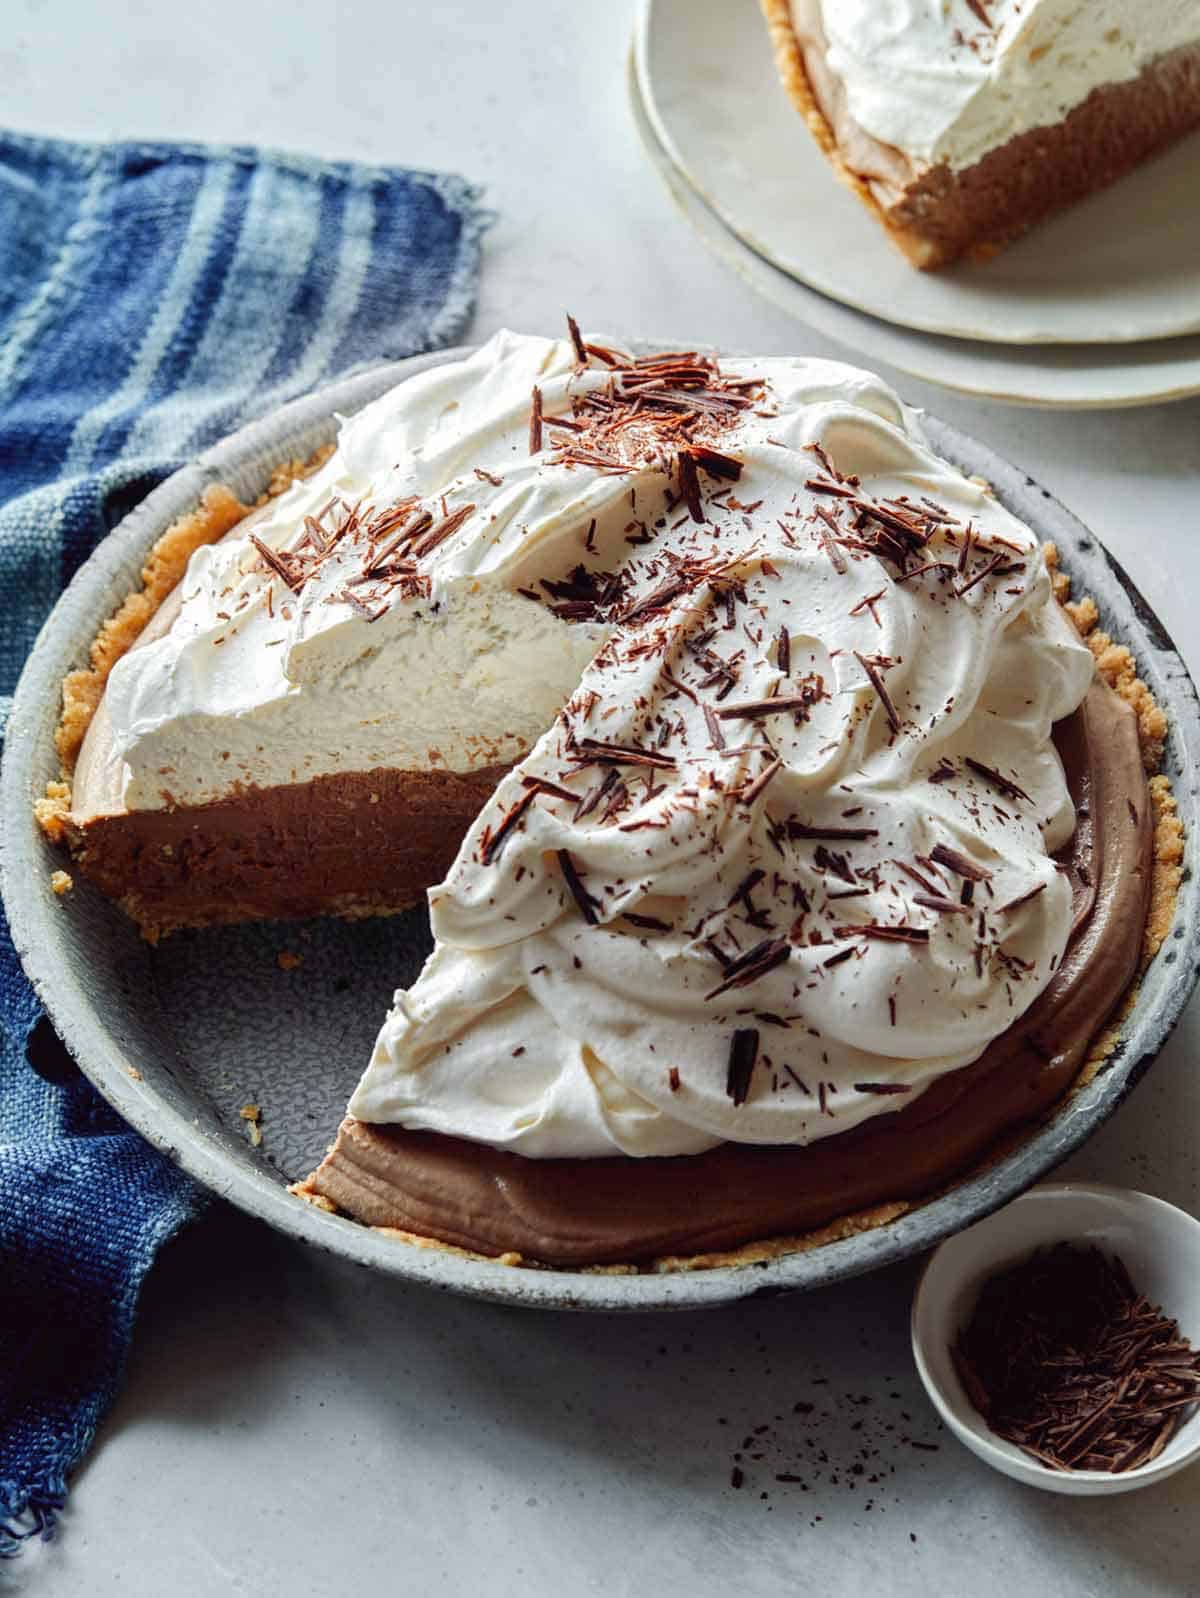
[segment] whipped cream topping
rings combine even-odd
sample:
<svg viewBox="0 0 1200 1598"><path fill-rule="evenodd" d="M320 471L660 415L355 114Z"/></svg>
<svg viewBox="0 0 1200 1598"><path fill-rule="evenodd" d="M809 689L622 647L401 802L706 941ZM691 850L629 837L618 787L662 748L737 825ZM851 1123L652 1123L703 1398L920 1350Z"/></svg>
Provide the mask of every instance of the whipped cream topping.
<svg viewBox="0 0 1200 1598"><path fill-rule="evenodd" d="M1200 40L1200 10L1192 0L1145 0L1133 7L1124 0L870 0L817 0L827 41L827 64L844 85L849 112L863 130L918 162L963 168L1020 133L1059 122L1098 86L1133 79L1157 56ZM813 0L792 0L806 11Z"/></svg>
<svg viewBox="0 0 1200 1598"><path fill-rule="evenodd" d="M1043 990L1065 950L1071 926L1071 887L1050 856L1071 837L1075 817L1050 728L1083 700L1094 666L1053 600L1043 557L1030 531L925 445L918 420L878 378L831 362L782 359L709 362L689 354L637 366L623 352L501 335L470 361L415 380L378 405L358 447L357 421L344 428L341 454L351 472L382 457L374 441L395 425L388 493L444 492L449 512L469 497L478 508L431 558L431 595L451 612L474 580L516 597L538 637L552 623L586 657L560 710L479 816L446 880L428 896L436 947L415 985L398 995L349 1110L356 1118L457 1135L535 1157L690 1154L723 1141L802 1145L904 1105L939 1077L975 1059ZM406 639L400 621L364 625ZM330 630L363 628L340 614ZM430 603L403 597L391 613Z"/></svg>

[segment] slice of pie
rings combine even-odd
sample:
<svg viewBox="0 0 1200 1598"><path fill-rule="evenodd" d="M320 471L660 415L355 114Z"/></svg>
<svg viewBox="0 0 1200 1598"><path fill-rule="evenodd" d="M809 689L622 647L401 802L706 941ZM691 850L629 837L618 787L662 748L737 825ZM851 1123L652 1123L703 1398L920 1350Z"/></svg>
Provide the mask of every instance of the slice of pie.
<svg viewBox="0 0 1200 1598"><path fill-rule="evenodd" d="M1109 184L1200 125L1200 7L1171 0L1145 0L1134 7L1063 0L761 0L784 85L834 169L871 209L909 260L922 269L940 268L966 254L986 258L1041 220Z"/></svg>
<svg viewBox="0 0 1200 1598"><path fill-rule="evenodd" d="M97 697L76 766L41 813L86 877L122 903L147 934L252 917L386 911L428 894L436 948L415 985L398 995L329 1157L299 1191L368 1223L485 1254L581 1267L740 1257L891 1217L1025 1129L1078 1079L1139 966L1169 920L1172 861L1155 862L1154 830L1173 838L1164 780L1147 781L1166 728L1123 651L1094 635L1089 650L1055 598L1053 565L1026 526L927 447L918 417L870 374L821 360L718 360L694 350L641 356L579 334L560 341L500 334L473 356L414 377L343 424L335 452L310 475L236 522L225 508L132 648L70 683L65 755Z"/></svg>

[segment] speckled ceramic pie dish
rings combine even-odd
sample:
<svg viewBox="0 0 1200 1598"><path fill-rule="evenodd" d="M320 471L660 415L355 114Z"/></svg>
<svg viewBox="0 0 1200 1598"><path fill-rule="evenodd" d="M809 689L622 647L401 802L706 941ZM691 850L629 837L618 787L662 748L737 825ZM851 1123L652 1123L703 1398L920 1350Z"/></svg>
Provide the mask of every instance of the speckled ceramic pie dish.
<svg viewBox="0 0 1200 1598"><path fill-rule="evenodd" d="M151 543L217 480L251 501L278 462L309 454L333 436L335 411L346 415L402 378L445 356L379 370L307 399L227 442L172 479L131 516L80 573L44 631L17 694L5 770L5 891L18 948L63 1037L88 1074L132 1123L214 1189L281 1228L356 1259L435 1285L519 1302L602 1308L681 1307L809 1286L901 1257L961 1228L1016 1193L1070 1151L1116 1104L1161 1044L1187 996L1197 961L1189 938L1191 881L1182 885L1172 936L1148 969L1116 1049L1096 1076L1012 1153L888 1224L756 1264L669 1275L526 1270L417 1246L300 1205L284 1188L319 1157L369 1047L376 1021L396 984L411 981L429 944L424 913L372 923L267 924L180 935L150 950L114 909L79 886L66 912L48 888L55 860L36 836L27 806L57 772L51 745L60 681L131 585ZM1063 568L1098 602L1105 628L1132 650L1142 678L1172 723L1164 764L1189 833L1194 802L1197 726L1194 692L1176 653L1121 574L1086 533L1022 476L952 430L928 420L931 443L948 460L989 480L1006 506L1060 548ZM249 1101L262 1106L264 1143L257 1153L247 1144L239 1109ZM284 950L305 955L302 973L277 958Z"/></svg>

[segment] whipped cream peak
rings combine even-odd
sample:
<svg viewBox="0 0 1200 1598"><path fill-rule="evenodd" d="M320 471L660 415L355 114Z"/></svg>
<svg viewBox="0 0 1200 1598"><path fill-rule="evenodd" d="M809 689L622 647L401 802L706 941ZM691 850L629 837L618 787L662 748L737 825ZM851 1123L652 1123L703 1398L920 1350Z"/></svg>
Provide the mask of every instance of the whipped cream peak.
<svg viewBox="0 0 1200 1598"><path fill-rule="evenodd" d="M919 163L964 168L1015 136L1060 121L1100 85L1134 79L1154 58L1200 39L1200 18L1193 0L1148 0L1133 8L1122 0L920 0L792 0L799 21L816 4L826 39L828 65L844 87L851 117L867 133Z"/></svg>
<svg viewBox="0 0 1200 1598"><path fill-rule="evenodd" d="M1094 665L1054 602L1043 557L1029 529L927 448L917 419L879 379L830 362L663 356L658 371L607 345L596 353L529 340L523 365L505 334L487 359L539 375L507 422L524 494L494 541L476 520L474 571L505 574L518 597L596 645L536 743L500 784L429 903L436 952L385 1023L350 1113L491 1143L529 1156L693 1154L720 1142L808 1143L895 1108L982 1052L1046 987L1071 928L1071 888L1051 857L1071 838L1075 817L1050 729L1083 700ZM439 443L460 474L480 463L510 484L496 436ZM444 368L444 403L465 406L483 373ZM545 449L550 414L566 419L566 443Z"/></svg>

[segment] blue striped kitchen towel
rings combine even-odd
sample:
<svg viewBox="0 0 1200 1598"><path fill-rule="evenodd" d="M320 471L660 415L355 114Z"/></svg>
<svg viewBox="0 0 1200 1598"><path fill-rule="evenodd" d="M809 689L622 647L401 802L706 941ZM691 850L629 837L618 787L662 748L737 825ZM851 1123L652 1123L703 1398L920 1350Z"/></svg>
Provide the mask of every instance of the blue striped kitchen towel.
<svg viewBox="0 0 1200 1598"><path fill-rule="evenodd" d="M238 148L142 143L87 145L0 133L0 729L20 667L49 609L78 566L125 512L174 469L247 420L358 366L436 348L460 336L472 313L485 215L475 190L461 178ZM187 1178L122 1124L75 1071L36 1005L0 920L0 1555L11 1554L35 1533L49 1534L64 1500L67 1480L114 1395L130 1337L140 1283L157 1250L199 1206L200 1195Z"/></svg>

